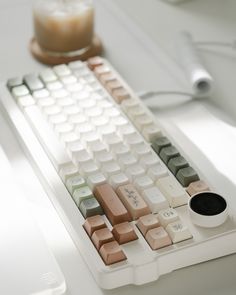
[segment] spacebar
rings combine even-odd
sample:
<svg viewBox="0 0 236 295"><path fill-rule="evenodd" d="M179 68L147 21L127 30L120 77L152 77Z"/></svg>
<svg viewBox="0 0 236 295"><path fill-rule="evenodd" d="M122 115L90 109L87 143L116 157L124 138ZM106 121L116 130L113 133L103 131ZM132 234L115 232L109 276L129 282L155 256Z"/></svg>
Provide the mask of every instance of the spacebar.
<svg viewBox="0 0 236 295"><path fill-rule="evenodd" d="M49 157L57 171L58 171L64 166L72 162L71 161L71 160L68 155L67 155L63 146L58 140L46 122L40 111L37 106L29 106L24 109L24 112L29 122L40 142L47 153Z"/></svg>

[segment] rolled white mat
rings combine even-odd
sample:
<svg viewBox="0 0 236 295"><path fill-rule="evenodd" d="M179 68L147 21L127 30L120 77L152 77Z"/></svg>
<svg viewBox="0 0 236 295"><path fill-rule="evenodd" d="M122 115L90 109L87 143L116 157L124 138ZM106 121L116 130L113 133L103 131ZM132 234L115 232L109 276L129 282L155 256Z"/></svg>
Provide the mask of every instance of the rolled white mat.
<svg viewBox="0 0 236 295"><path fill-rule="evenodd" d="M184 31L179 34L177 42L177 50L180 62L186 74L187 78L190 82L194 97L207 97L211 95L213 88L214 81L212 77L203 65L197 49L193 42L191 34Z"/></svg>

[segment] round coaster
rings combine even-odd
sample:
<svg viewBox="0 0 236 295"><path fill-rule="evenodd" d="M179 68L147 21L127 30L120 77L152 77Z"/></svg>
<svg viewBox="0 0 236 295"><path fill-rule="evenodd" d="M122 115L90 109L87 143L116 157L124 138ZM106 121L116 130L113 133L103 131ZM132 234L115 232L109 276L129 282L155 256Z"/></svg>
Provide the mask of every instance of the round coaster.
<svg viewBox="0 0 236 295"><path fill-rule="evenodd" d="M226 200L221 196L213 192L202 192L194 195L190 198L188 206L189 206L189 212L193 223L199 226L204 227L216 227L224 223L227 218L228 214L228 208Z"/></svg>
<svg viewBox="0 0 236 295"><path fill-rule="evenodd" d="M101 42L100 38L96 35L94 35L94 37L90 46L83 50L79 51L74 55L64 54L66 55L54 54L49 52L40 47L36 39L33 37L30 42L29 47L30 51L35 58L39 61L45 64L50 65L55 65L63 63L66 63L77 60L86 60L91 57L98 55L100 55L103 50L102 42Z"/></svg>

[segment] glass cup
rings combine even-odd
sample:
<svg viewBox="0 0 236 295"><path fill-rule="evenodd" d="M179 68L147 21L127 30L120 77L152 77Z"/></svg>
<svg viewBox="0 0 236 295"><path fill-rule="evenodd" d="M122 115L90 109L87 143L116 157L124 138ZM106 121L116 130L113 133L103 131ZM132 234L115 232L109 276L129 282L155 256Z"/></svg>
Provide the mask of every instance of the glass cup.
<svg viewBox="0 0 236 295"><path fill-rule="evenodd" d="M57 54L78 53L89 48L93 38L94 32L94 9L92 0L38 0L34 6L33 12L34 18L34 25L35 37L40 47L48 52Z"/></svg>

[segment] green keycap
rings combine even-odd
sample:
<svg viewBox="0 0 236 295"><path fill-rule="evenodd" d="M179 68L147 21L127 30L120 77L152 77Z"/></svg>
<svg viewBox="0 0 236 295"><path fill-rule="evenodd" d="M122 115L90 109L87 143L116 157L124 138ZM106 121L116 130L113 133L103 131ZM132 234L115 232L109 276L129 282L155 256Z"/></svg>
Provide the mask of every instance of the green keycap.
<svg viewBox="0 0 236 295"><path fill-rule="evenodd" d="M192 167L185 167L187 168L180 169L177 173L176 177L181 184L185 187L186 187L191 183L199 180L199 177L196 172Z"/></svg>
<svg viewBox="0 0 236 295"><path fill-rule="evenodd" d="M152 142L152 146L155 151L155 152L159 154L162 148L166 147L171 145L171 144L168 138L166 137L160 137L156 139Z"/></svg>
<svg viewBox="0 0 236 295"><path fill-rule="evenodd" d="M74 175L76 176L73 176L67 179L66 184L66 186L68 190L71 194L73 194L75 190L76 189L80 187L85 185L86 184L84 179L83 177L79 175Z"/></svg>
<svg viewBox="0 0 236 295"><path fill-rule="evenodd" d="M73 193L72 197L74 200L77 206L79 206L81 202L92 197L93 197L93 196L92 192L88 186L82 186L82 187L75 189L74 193Z"/></svg>
<svg viewBox="0 0 236 295"><path fill-rule="evenodd" d="M180 155L177 149L173 146L169 146L164 148L163 148L160 153L160 155L159 155L161 159L162 159L165 164L167 164L168 163L170 159L176 157Z"/></svg>
<svg viewBox="0 0 236 295"><path fill-rule="evenodd" d="M173 174L176 175L179 170L181 169L189 166L188 162L186 161L184 157L180 156L178 157L172 158L168 163L168 167Z"/></svg>
<svg viewBox="0 0 236 295"><path fill-rule="evenodd" d="M104 214L104 213L100 205L97 200L93 197L92 198L86 199L81 202L79 206L79 209L84 217L85 218L96 215L100 215Z"/></svg>

